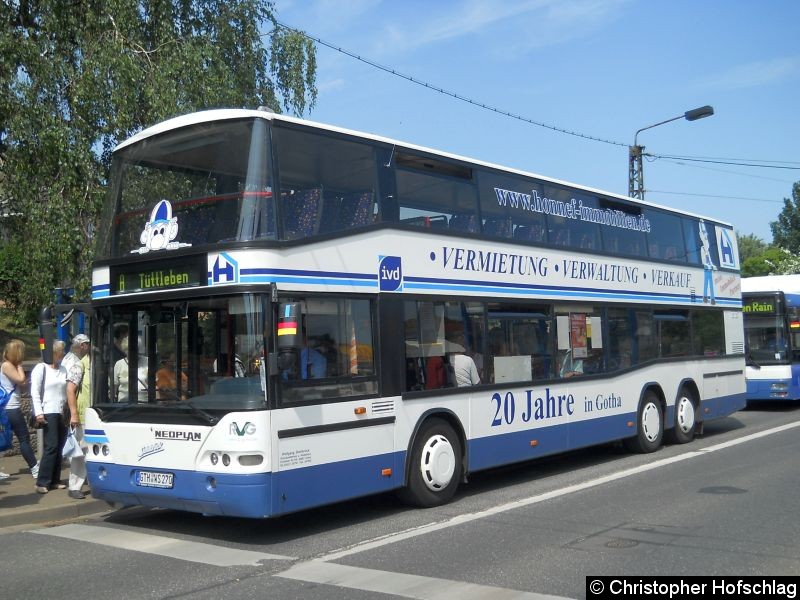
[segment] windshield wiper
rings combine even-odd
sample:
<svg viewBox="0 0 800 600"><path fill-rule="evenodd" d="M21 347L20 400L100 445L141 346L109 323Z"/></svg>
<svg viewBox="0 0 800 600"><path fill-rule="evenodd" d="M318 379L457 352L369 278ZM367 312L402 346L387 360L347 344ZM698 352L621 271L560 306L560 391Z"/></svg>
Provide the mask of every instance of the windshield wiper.
<svg viewBox="0 0 800 600"><path fill-rule="evenodd" d="M207 423L212 426L218 423L219 418L211 414L200 408L190 401L171 401L167 402L162 402L158 404L163 407L176 408L181 408L185 407L191 413L199 417Z"/></svg>
<svg viewBox="0 0 800 600"><path fill-rule="evenodd" d="M752 354L748 353L746 356L746 366L751 366L759 370L762 366L753 359Z"/></svg>

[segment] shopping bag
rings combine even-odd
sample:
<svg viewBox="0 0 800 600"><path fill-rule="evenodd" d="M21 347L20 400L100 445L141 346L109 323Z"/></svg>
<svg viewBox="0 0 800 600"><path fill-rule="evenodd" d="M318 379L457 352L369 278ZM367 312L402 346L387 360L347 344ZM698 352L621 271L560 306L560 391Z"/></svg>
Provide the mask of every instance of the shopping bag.
<svg viewBox="0 0 800 600"><path fill-rule="evenodd" d="M70 429L62 449L62 458L67 459L77 458L83 456L83 451L74 434L74 430Z"/></svg>
<svg viewBox="0 0 800 600"><path fill-rule="evenodd" d="M13 432L4 408L0 412L0 451L8 450L12 447L13 439Z"/></svg>

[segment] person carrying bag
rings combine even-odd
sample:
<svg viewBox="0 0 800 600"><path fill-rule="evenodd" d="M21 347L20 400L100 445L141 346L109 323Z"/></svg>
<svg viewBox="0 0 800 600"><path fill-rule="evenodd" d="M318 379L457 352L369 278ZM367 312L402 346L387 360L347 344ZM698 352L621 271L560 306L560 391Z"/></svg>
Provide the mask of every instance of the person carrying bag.
<svg viewBox="0 0 800 600"><path fill-rule="evenodd" d="M65 345L63 341L58 340L53 343L53 364L38 363L31 374L31 394L34 413L36 421L43 430L43 449L35 490L42 495L53 489L65 489L67 485L61 484L62 451L67 435L67 430L62 413L66 402L66 391L67 373L61 362L65 354Z"/></svg>
<svg viewBox="0 0 800 600"><path fill-rule="evenodd" d="M28 383L22 363L25 353L25 345L23 341L18 339L13 339L6 343L3 354L3 360L0 366L0 393L9 392L9 397L6 412L11 429L18 439L20 453L27 464L34 479L38 476L38 464L30 440L29 424L24 416L20 399L20 389Z"/></svg>

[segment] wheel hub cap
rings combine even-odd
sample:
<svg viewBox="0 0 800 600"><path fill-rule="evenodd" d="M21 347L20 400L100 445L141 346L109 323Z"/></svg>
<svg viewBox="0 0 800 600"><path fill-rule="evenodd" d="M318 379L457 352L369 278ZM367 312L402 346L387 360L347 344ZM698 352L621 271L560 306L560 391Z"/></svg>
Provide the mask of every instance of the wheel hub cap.
<svg viewBox="0 0 800 600"><path fill-rule="evenodd" d="M644 435L649 442L654 442L658 437L660 429L660 420L657 407L653 403L649 403L643 408L642 419L642 427Z"/></svg>
<svg viewBox="0 0 800 600"><path fill-rule="evenodd" d="M446 487L451 482L455 469L455 454L453 448L447 438L441 435L435 435L428 440L423 449L420 465L425 485L432 491L439 491Z"/></svg>
<svg viewBox="0 0 800 600"><path fill-rule="evenodd" d="M694 407L691 401L687 398L683 397L679 401L677 413L677 425L684 433L688 433L694 425Z"/></svg>

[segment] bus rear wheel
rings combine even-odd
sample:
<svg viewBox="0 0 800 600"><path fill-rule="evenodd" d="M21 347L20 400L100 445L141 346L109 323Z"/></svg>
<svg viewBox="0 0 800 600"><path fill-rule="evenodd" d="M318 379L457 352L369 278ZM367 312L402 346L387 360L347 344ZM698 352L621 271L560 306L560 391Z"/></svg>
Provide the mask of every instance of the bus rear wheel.
<svg viewBox="0 0 800 600"><path fill-rule="evenodd" d="M451 499L458 486L462 471L462 452L459 438L451 426L441 419L431 419L422 426L415 440L409 463L408 485L398 492L402 500L413 505L423 507L431 507L443 504Z"/></svg>
<svg viewBox="0 0 800 600"><path fill-rule="evenodd" d="M674 426L669 432L670 441L681 444L690 442L694 437L696 430L696 404L693 394L685 388L682 388L676 401L675 410L675 421Z"/></svg>
<svg viewBox="0 0 800 600"><path fill-rule="evenodd" d="M637 435L624 441L626 446L631 452L646 453L653 452L659 448L663 440L664 428L663 409L658 397L652 390L648 390L640 403L637 418Z"/></svg>

